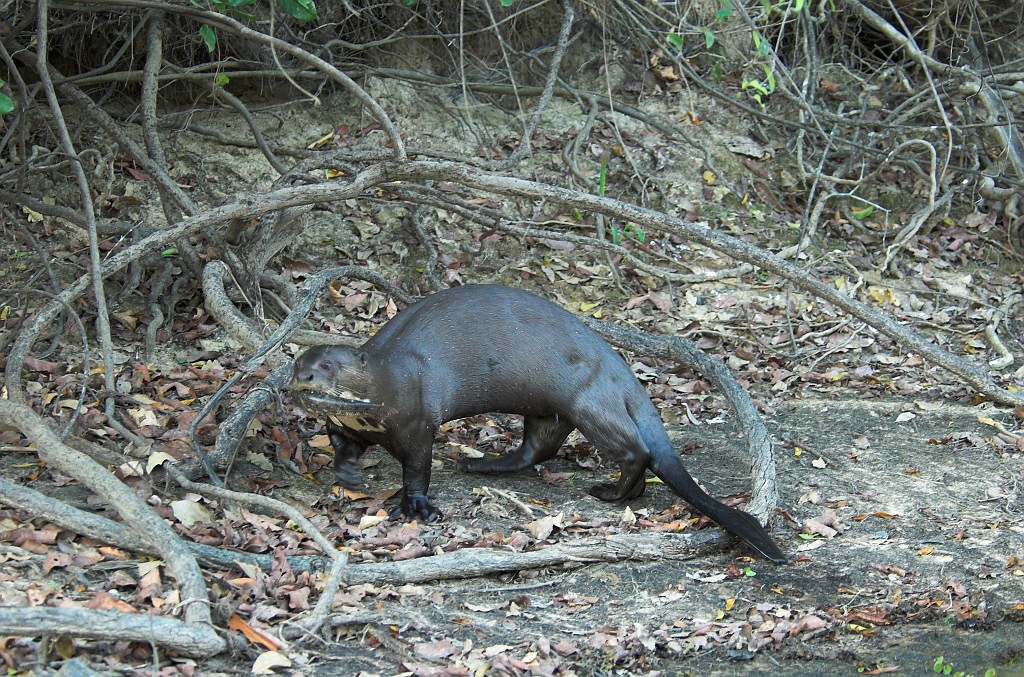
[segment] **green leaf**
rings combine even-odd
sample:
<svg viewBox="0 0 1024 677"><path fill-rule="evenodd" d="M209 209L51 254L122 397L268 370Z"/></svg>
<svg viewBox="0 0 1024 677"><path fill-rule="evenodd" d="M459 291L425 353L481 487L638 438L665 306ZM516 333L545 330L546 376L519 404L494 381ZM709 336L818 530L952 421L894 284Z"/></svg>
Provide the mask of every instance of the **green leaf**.
<svg viewBox="0 0 1024 677"><path fill-rule="evenodd" d="M606 183L608 159L606 156L602 158L602 162L599 179L598 192L600 196L605 196Z"/></svg>
<svg viewBox="0 0 1024 677"><path fill-rule="evenodd" d="M709 49L714 45L715 41L715 36L713 32L705 27L704 32L705 40L706 44L706 48Z"/></svg>
<svg viewBox="0 0 1024 677"><path fill-rule="evenodd" d="M724 7L717 11L714 20L719 21L724 19L728 17L732 14L732 9Z"/></svg>
<svg viewBox="0 0 1024 677"><path fill-rule="evenodd" d="M204 24L199 30L200 37L202 38L209 52L212 53L216 47L216 34L214 30L211 26Z"/></svg>
<svg viewBox="0 0 1024 677"><path fill-rule="evenodd" d="M285 13L292 17L301 21L312 21L317 18L317 14L314 0L278 0L279 5Z"/></svg>
<svg viewBox="0 0 1024 677"><path fill-rule="evenodd" d="M940 656L936 658L936 659L933 665L933 672L938 673L942 671L944 660L944 656Z"/></svg>
<svg viewBox="0 0 1024 677"><path fill-rule="evenodd" d="M681 50L683 46L683 42L682 38L679 34L675 33L671 33L666 36L666 41L678 50Z"/></svg>
<svg viewBox="0 0 1024 677"><path fill-rule="evenodd" d="M229 84L230 78L226 74L222 73L217 73L215 77L215 84L220 87L225 87Z"/></svg>
<svg viewBox="0 0 1024 677"><path fill-rule="evenodd" d="M511 7L514 3L515 0L500 0L500 4L504 7Z"/></svg>
<svg viewBox="0 0 1024 677"><path fill-rule="evenodd" d="M14 103L12 99L4 94L0 93L0 115L4 114L9 113L14 110Z"/></svg>
<svg viewBox="0 0 1024 677"><path fill-rule="evenodd" d="M795 0L794 4L793 5L793 11L798 12L802 11L804 4L804 0Z"/></svg>
<svg viewBox="0 0 1024 677"><path fill-rule="evenodd" d="M750 89L754 90L758 94L753 95L757 98L761 95L767 95L769 92L762 83L754 80L748 80L744 79L741 83L741 89L745 90Z"/></svg>
<svg viewBox="0 0 1024 677"><path fill-rule="evenodd" d="M164 257L174 256L178 254L178 249L173 247L164 250L161 254Z"/></svg>
<svg viewBox="0 0 1024 677"><path fill-rule="evenodd" d="M863 209L855 210L851 212L854 217L858 219L864 219L868 217L873 213L874 209L874 205L869 205Z"/></svg>

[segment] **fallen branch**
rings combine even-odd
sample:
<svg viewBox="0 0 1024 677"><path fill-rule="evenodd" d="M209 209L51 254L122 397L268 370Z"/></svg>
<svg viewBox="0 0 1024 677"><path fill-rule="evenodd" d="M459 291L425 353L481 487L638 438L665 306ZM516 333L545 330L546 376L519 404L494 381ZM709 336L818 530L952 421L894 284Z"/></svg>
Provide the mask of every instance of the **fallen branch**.
<svg viewBox="0 0 1024 677"><path fill-rule="evenodd" d="M827 300L875 328L898 343L919 352L922 356L961 377L978 392L998 403L1010 406L1024 404L1024 393L1015 392L998 387L980 367L924 339L895 320L844 294L812 277L794 265L752 244L712 229L703 223L693 223L649 209L608 198L527 180L486 174L454 163L442 162L414 161L406 163L386 163L375 167L384 170L389 181L434 179L450 181L501 195L512 195L545 200L568 207L605 214L655 230L666 231L780 276L815 296Z"/></svg>
<svg viewBox="0 0 1024 677"><path fill-rule="evenodd" d="M570 563L587 563L624 561L687 560L705 556L723 547L731 538L718 529L706 529L691 533L647 532L593 537L570 541L562 541L543 549L524 552L515 552L478 548L466 548L435 556L395 562L369 564L349 567L347 585L364 583L396 585L481 577L531 569L555 567Z"/></svg>
<svg viewBox="0 0 1024 677"><path fill-rule="evenodd" d="M38 415L26 406L0 399L0 422L20 430L35 447L41 459L61 472L78 480L113 506L138 536L166 562L181 591L185 622L192 627L196 638L201 638L207 655L217 653L227 648L225 642L213 631L207 590L198 564L169 526L136 494L88 456L63 444Z"/></svg>
<svg viewBox="0 0 1024 677"><path fill-rule="evenodd" d="M175 618L110 611L99 611L80 608L20 607L16 608L0 608L0 635L34 637L45 635L116 641L131 641L162 646L188 656L198 658L207 658L224 650L227 643L209 628L189 624Z"/></svg>
<svg viewBox="0 0 1024 677"><path fill-rule="evenodd" d="M0 502L39 518L44 519L70 533L76 533L125 550L149 555L160 556L158 551L123 524L90 512L78 509L34 490L0 478ZM267 572L272 571L273 556L218 548L186 540L182 541L202 565L219 569L229 569L237 565L255 566ZM288 565L295 571L320 572L331 566L331 558L318 556L293 556L285 556Z"/></svg>
<svg viewBox="0 0 1024 677"><path fill-rule="evenodd" d="M700 558L726 547L736 539L717 528L708 528L690 533L642 532L593 537L558 542L542 549L524 552L477 548L465 548L448 553L404 561L345 565L342 556L332 561L330 557L294 556L286 558L293 571L334 571L344 586L363 584L394 585L481 577L538 568L557 567L570 562L579 563L629 561L686 560ZM152 545L142 540L121 524L63 505L59 511L37 513L64 529L102 539L115 546L148 554L156 554ZM274 561L271 555L240 552L185 542L206 563L224 567L236 562L256 565L269 572ZM0 490L4 490L3 502L33 513L42 494L23 487L9 495L6 491L10 485L0 480ZM345 570L343 574L337 573L339 566Z"/></svg>
<svg viewBox="0 0 1024 677"><path fill-rule="evenodd" d="M1024 405L1024 394L1003 389L996 385L981 368L925 340L893 319L809 276L802 270L773 254L741 240L713 230L705 224L693 223L652 210L611 199L526 180L491 175L451 162L415 161L404 163L381 163L357 174L351 181L289 187L264 194L246 196L235 202L190 218L162 232L148 237L109 258L100 273L105 277L122 268L151 248L186 234L238 218L249 218L287 207L350 198L384 182L406 180L447 180L499 194L545 199L566 206L610 215L654 229L664 230L779 275L814 295L827 300L871 325L900 344L912 348L928 359L961 377L980 393L1002 405ZM88 276L83 276L56 299L45 306L23 329L10 352L5 378L12 401L23 401L20 385L20 371L29 348L41 329L53 319L63 306L79 296L88 286Z"/></svg>

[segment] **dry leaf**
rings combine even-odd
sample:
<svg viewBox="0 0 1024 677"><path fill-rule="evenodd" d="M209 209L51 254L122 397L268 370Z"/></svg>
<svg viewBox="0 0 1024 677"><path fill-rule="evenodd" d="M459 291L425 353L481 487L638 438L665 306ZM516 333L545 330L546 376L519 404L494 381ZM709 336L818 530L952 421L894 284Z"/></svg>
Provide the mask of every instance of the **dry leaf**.
<svg viewBox="0 0 1024 677"><path fill-rule="evenodd" d="M212 511L205 506L195 501L187 500L178 500L171 503L172 512L178 520L185 528L190 528L197 524L210 524L215 520Z"/></svg>
<svg viewBox="0 0 1024 677"><path fill-rule="evenodd" d="M292 662L283 654L277 651L267 651L260 655L254 662L251 669L251 673L256 674L273 674L274 668L288 668L292 666Z"/></svg>
<svg viewBox="0 0 1024 677"><path fill-rule="evenodd" d="M270 635L252 627L236 614L233 614L229 620L228 627L241 633L247 637L253 643L263 646L272 651L276 651L281 646L280 642Z"/></svg>
<svg viewBox="0 0 1024 677"><path fill-rule="evenodd" d="M151 454L149 459L145 464L145 474L149 475L152 474L154 469L166 463L174 464L174 457L164 452L158 452L155 454Z"/></svg>

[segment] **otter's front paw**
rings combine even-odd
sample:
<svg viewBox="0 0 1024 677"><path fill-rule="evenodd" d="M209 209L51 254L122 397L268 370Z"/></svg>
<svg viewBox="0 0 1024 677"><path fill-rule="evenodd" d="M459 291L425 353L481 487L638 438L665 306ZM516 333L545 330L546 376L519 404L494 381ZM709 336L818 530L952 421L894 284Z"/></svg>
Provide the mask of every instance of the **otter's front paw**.
<svg viewBox="0 0 1024 677"><path fill-rule="evenodd" d="M404 517L408 520L418 517L428 522L433 522L443 518L443 513L431 504L426 496L421 494L409 495L404 494L400 504L389 511L389 518L393 520L398 520Z"/></svg>

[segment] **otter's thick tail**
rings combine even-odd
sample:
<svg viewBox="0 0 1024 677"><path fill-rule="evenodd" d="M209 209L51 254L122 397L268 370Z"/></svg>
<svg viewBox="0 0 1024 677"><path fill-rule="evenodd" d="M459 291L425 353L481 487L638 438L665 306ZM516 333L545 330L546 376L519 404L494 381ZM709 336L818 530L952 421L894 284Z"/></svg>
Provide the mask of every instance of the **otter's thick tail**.
<svg viewBox="0 0 1024 677"><path fill-rule="evenodd" d="M783 563L787 561L786 556L760 523L751 515L737 509L726 506L709 495L694 481L671 446L666 450L662 444L647 442L651 453L650 470L676 493L700 512L745 541L765 557L776 563Z"/></svg>

